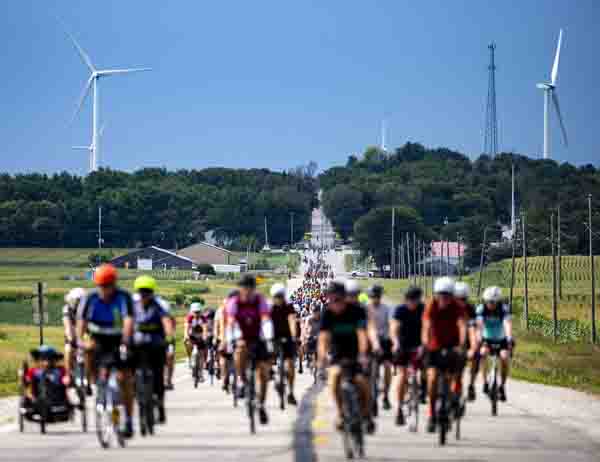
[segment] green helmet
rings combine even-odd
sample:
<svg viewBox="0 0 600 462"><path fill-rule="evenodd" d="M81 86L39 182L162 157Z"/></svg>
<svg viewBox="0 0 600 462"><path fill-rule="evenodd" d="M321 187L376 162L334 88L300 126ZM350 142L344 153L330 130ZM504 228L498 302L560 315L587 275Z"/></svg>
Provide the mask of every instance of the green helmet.
<svg viewBox="0 0 600 462"><path fill-rule="evenodd" d="M358 300L360 303L365 305L369 303L369 299L368 295L363 292L359 295Z"/></svg>
<svg viewBox="0 0 600 462"><path fill-rule="evenodd" d="M134 283L134 287L136 291L145 290L155 292L157 288L157 284L155 279L153 277L144 275L145 276L140 276L136 279Z"/></svg>

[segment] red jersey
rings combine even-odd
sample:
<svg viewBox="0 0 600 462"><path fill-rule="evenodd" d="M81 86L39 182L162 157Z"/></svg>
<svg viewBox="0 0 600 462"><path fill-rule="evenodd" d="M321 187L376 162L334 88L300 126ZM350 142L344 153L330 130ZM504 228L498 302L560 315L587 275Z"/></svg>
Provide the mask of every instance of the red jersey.
<svg viewBox="0 0 600 462"><path fill-rule="evenodd" d="M429 321L430 325L431 333L428 346L426 345L427 349L431 351L436 351L445 348L451 348L459 345L459 335L458 320L462 319L466 320L466 312L464 306L453 300L446 308L441 309L435 299L428 302L423 315L423 320Z"/></svg>
<svg viewBox="0 0 600 462"><path fill-rule="evenodd" d="M189 313L186 317L187 326L188 330L189 337L201 337L203 332L203 327L206 321L203 316L195 316L193 313Z"/></svg>

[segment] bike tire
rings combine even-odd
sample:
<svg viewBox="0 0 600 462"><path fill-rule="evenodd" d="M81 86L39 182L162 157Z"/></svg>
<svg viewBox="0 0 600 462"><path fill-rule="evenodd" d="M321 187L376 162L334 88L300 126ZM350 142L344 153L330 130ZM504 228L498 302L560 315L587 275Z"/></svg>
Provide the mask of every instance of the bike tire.
<svg viewBox="0 0 600 462"><path fill-rule="evenodd" d="M80 411L80 415L82 431L83 433L87 433L88 429L87 420L87 409L86 405L85 398L79 402L81 403L79 411Z"/></svg>
<svg viewBox="0 0 600 462"><path fill-rule="evenodd" d="M197 353L194 363L192 372L194 380L194 388L198 388L199 380L200 369L199 366L199 354L201 353Z"/></svg>
<svg viewBox="0 0 600 462"><path fill-rule="evenodd" d="M238 392L239 394L238 385L237 374L234 368L231 375L232 375L230 384L232 392L233 400L233 404L234 408L238 407Z"/></svg>
<svg viewBox="0 0 600 462"><path fill-rule="evenodd" d="M285 363L282 352L281 354L280 352L278 360L279 390L278 390L280 401L280 408L282 411L285 410L285 388L286 384L285 375Z"/></svg>
<svg viewBox="0 0 600 462"><path fill-rule="evenodd" d="M106 437L105 425L106 425L108 418L106 415L107 410L105 404L98 404L96 408L95 414L96 418L96 435L101 447L106 450L109 446L109 441Z"/></svg>

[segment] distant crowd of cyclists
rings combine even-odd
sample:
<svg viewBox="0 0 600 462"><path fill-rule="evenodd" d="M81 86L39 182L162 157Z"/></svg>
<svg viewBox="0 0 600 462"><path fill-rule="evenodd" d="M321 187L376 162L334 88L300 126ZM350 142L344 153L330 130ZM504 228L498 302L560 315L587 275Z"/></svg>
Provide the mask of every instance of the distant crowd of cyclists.
<svg viewBox="0 0 600 462"><path fill-rule="evenodd" d="M289 292L281 282L271 286L269 299L258 291L256 279L251 273L242 275L237 288L229 293L218 307L210 308L199 302L191 303L183 328L183 339L190 369L193 355L199 362L198 381L203 383L206 370L220 379L223 390L241 400L255 393L259 420L264 426L269 420L266 404L269 382L274 382L276 391L281 393L285 384L287 405L296 405L295 374L309 368L320 381L327 377L337 411L336 428L343 429L343 394L340 388L344 374L349 372L358 391L362 423L367 433L375 432L375 410L380 394L382 409L392 409L391 392L397 404L395 423L401 427L407 422L404 410L410 373L416 371L419 384L419 399L427 405L427 431L435 433L438 422L438 382L442 373L449 380L451 407L464 415L465 402L476 400L475 380L481 369L483 380L482 393L490 393L486 357L496 354L500 365L499 401L506 401L506 382L514 343L510 308L504 302L499 287L487 287L478 306L471 304L468 284L443 276L435 281L431 299L425 301L420 287L410 286L404 293L403 302L394 308L385 302L383 286L374 285L363 291L357 281L337 279L321 252L303 260L304 276L300 286ZM28 401L36 402L36 383L42 370L58 388L73 386L73 369L78 353L85 358L85 388L92 395L92 385L107 381L110 368L116 368L125 411L121 431L125 439L134 435L135 371L143 360L151 370L159 423L166 423L165 391L174 389L176 320L168 303L159 296L156 280L147 275L135 279L133 295L119 287L117 269L106 263L94 271L95 290L73 289L66 295L63 314L65 338L64 357L52 347L43 346L31 352L35 363L25 374ZM275 380L277 357L286 376ZM372 382L373 371L384 380L374 390ZM468 384L463 398L463 374L466 369Z"/></svg>

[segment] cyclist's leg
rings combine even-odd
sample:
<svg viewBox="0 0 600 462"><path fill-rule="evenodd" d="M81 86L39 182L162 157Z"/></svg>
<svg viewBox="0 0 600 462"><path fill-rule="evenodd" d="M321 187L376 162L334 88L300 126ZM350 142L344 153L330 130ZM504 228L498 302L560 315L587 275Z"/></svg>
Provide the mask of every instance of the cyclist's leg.
<svg viewBox="0 0 600 462"><path fill-rule="evenodd" d="M262 407L266 401L268 386L270 367L270 360L257 360L256 369L256 382L258 386L258 400L261 406Z"/></svg>
<svg viewBox="0 0 600 462"><path fill-rule="evenodd" d="M168 347L167 349L165 361L166 363L166 382L170 388L173 383L174 368L175 360L175 345L173 342L172 346Z"/></svg>
<svg viewBox="0 0 600 462"><path fill-rule="evenodd" d="M331 394L335 401L337 410L338 421L341 422L343 413L342 409L341 382L341 367L338 365L331 365L328 371L329 383Z"/></svg>
<svg viewBox="0 0 600 462"><path fill-rule="evenodd" d="M286 368L288 385L290 394L293 394L295 378L295 372L294 361L296 354L295 348L295 344L290 339L285 347L284 355Z"/></svg>
<svg viewBox="0 0 600 462"><path fill-rule="evenodd" d="M484 342L480 349L480 367L484 386L487 385L488 369L488 363L487 359L489 355L490 351L488 344Z"/></svg>
<svg viewBox="0 0 600 462"><path fill-rule="evenodd" d="M427 390L429 401L429 416L435 416L435 405L437 397L437 390L438 370L436 364L432 362L428 361L427 370Z"/></svg>
<svg viewBox="0 0 600 462"><path fill-rule="evenodd" d="M241 377L243 383L246 379L245 372L247 365L247 360L248 354L246 344L242 341L238 341L234 353L234 360L235 370L238 377Z"/></svg>
<svg viewBox="0 0 600 462"><path fill-rule="evenodd" d="M509 373L510 365L510 354L508 350L504 348L499 351L500 365L501 381L502 385L505 385Z"/></svg>
<svg viewBox="0 0 600 462"><path fill-rule="evenodd" d="M193 344L190 338L188 338L184 340L184 344L186 352L186 353L188 360L188 364L191 360L191 356L193 349Z"/></svg>
<svg viewBox="0 0 600 462"><path fill-rule="evenodd" d="M353 380L357 388L359 393L359 397L361 405L361 414L366 418L370 417L371 409L371 405L370 401L371 397L370 390L370 386L368 378L362 373L354 374Z"/></svg>

